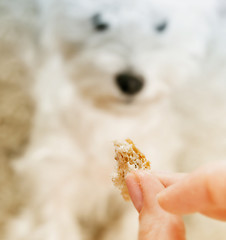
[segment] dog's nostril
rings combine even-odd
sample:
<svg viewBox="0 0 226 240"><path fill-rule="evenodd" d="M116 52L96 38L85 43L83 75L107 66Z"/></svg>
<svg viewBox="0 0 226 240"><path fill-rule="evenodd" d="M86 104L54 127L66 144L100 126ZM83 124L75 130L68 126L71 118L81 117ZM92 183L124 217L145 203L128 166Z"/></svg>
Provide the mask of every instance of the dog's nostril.
<svg viewBox="0 0 226 240"><path fill-rule="evenodd" d="M131 95L138 93L142 88L144 84L143 78L127 73L121 73L116 76L116 82L121 91L126 94Z"/></svg>

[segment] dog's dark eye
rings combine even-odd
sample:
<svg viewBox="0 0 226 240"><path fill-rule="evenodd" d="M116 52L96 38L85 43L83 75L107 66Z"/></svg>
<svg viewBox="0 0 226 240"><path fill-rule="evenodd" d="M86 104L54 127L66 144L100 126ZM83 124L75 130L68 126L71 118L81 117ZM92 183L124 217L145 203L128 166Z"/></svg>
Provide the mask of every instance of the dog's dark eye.
<svg viewBox="0 0 226 240"><path fill-rule="evenodd" d="M166 21L164 21L155 26L155 30L160 33L165 31L166 30L168 26L168 22Z"/></svg>
<svg viewBox="0 0 226 240"><path fill-rule="evenodd" d="M109 26L109 24L108 23L103 21L101 15L99 14L95 14L92 18L92 20L95 30L102 32L108 30Z"/></svg>

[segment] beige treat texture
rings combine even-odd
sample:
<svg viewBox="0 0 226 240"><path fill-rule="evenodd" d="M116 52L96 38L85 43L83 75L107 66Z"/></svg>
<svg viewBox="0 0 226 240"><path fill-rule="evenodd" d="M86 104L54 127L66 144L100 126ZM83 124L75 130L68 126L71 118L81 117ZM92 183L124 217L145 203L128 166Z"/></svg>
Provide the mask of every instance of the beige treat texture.
<svg viewBox="0 0 226 240"><path fill-rule="evenodd" d="M120 189L122 195L125 200L129 202L130 198L126 184L125 179L126 176L129 172L134 171L139 169L148 170L151 168L150 163L146 158L139 150L130 139L126 139L126 140L122 142L116 141L114 142L115 150L115 159L117 163L116 168L116 172L112 179L113 182L116 187Z"/></svg>

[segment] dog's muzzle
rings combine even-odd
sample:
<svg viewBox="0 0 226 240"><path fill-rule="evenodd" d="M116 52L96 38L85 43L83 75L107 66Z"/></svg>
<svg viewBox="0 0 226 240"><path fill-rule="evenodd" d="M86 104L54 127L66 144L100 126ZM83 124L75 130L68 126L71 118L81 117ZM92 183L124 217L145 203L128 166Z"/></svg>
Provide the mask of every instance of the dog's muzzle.
<svg viewBox="0 0 226 240"><path fill-rule="evenodd" d="M115 76L117 77L115 78L117 86L118 86L121 91L125 94L130 95L134 95L141 91L144 85L144 81L143 78L130 73L121 73Z"/></svg>

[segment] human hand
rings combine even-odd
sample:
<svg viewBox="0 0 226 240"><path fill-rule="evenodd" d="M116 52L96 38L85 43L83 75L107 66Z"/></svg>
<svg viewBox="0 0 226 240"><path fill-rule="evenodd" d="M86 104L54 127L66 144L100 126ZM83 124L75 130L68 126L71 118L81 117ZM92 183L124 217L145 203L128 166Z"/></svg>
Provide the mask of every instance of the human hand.
<svg viewBox="0 0 226 240"><path fill-rule="evenodd" d="M158 240L185 240L185 234L184 225L181 217L167 212L162 209L159 205L156 197L158 193L159 193L165 189L164 185L160 182L159 178L149 172L143 171L137 171L131 173L127 175L126 180L127 186L132 200L136 208L139 213L139 240L151 240L149 239Z"/></svg>
<svg viewBox="0 0 226 240"><path fill-rule="evenodd" d="M190 174L184 175L172 174L174 175L160 174L156 174L162 184L167 188L160 193L159 193L157 197L160 205L163 209L174 214L180 214L180 215L193 213L198 212L207 216L213 218L226 221L226 162L219 162L219 163L208 165L201 168L197 170Z"/></svg>

